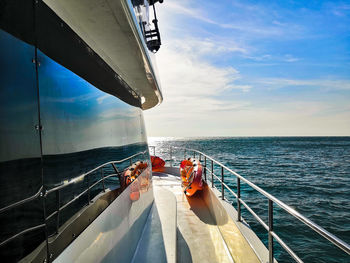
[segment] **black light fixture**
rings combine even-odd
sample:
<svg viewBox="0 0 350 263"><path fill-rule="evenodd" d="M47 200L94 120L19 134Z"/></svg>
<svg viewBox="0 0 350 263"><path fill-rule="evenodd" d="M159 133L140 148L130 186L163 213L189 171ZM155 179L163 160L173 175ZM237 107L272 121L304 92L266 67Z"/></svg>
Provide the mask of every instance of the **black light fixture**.
<svg viewBox="0 0 350 263"><path fill-rule="evenodd" d="M163 3L163 0L148 0L149 4L150 5L154 5L156 2Z"/></svg>
<svg viewBox="0 0 350 263"><path fill-rule="evenodd" d="M163 3L163 0L149 0L149 4L153 6L154 16L154 20L153 18L152 22L154 25L154 29L146 30L145 26L147 22L143 22L143 27L144 35L148 49L152 52L155 53L159 50L161 43L160 33L159 30L158 25L158 21L156 15L155 4L156 2Z"/></svg>

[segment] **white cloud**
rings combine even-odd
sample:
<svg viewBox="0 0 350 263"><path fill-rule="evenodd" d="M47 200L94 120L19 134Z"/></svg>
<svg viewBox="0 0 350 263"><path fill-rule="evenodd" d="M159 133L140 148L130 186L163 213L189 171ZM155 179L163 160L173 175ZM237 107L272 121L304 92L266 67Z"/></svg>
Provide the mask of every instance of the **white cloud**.
<svg viewBox="0 0 350 263"><path fill-rule="evenodd" d="M213 24L217 24L216 22L208 18L208 16L203 13L203 11L197 8L191 8L183 1L176 1L170 2L170 1L166 3L167 6L165 12L170 13L181 15L185 15L195 19L197 19L207 23Z"/></svg>
<svg viewBox="0 0 350 263"><path fill-rule="evenodd" d="M286 62L295 62L300 61L300 58L295 57L292 55L288 54L286 55L285 55L283 60Z"/></svg>
<svg viewBox="0 0 350 263"><path fill-rule="evenodd" d="M225 100L230 90L235 90L242 93L250 90L252 86L237 84L237 80L241 78L239 71L233 67L220 67L212 63L210 59L220 58L232 53L243 54L248 54L247 47L235 42L231 36L226 38L214 36L202 37L196 36L189 31L179 19L182 16L186 16L211 24L218 24L209 18L201 10L189 7L181 2L168 2L166 8L160 12L160 20L166 21L163 27L167 30L162 36L163 44L161 49L157 54L157 63L164 99L163 103L159 106L145 112L145 118L148 125L148 131L154 134L155 129L165 130L162 125L168 125L172 130L176 130L179 125L185 123L188 128L214 114L219 116L226 112L230 112L235 109L246 107L250 103L245 101L235 102ZM176 22L176 28L168 24ZM177 33L181 31L181 36Z"/></svg>
<svg viewBox="0 0 350 263"><path fill-rule="evenodd" d="M330 9L331 11L335 16L344 17L350 13L350 4L334 4L332 5L331 3L331 7Z"/></svg>
<svg viewBox="0 0 350 263"><path fill-rule="evenodd" d="M267 61L272 59L272 55L268 54L263 54L265 55L254 56L248 55L244 56L244 58L251 59L255 61Z"/></svg>
<svg viewBox="0 0 350 263"><path fill-rule="evenodd" d="M159 129L166 133L167 128L161 127L164 125L171 128L172 132L180 132L174 135L187 134L181 130L181 126L185 125L186 129L193 129L190 133L196 130L195 126L202 122L203 126L208 119L210 121L215 115L219 118L226 112L231 112L238 109L246 107L250 103L245 101L234 102L225 100L226 95L233 89L243 92L249 91L252 87L248 85L239 85L235 83L241 76L239 72L233 67L218 67L205 60L205 54L210 53L210 41L203 42L197 39L187 39L185 44L175 42L159 51L157 59L157 63L164 96L164 100L162 104L154 109L149 110L145 112L145 119L152 136L156 132L154 128ZM232 52L228 49L223 49L215 52Z"/></svg>
<svg viewBox="0 0 350 263"><path fill-rule="evenodd" d="M211 12L209 13L204 10L201 5L196 5L196 2L177 0L177 1L170 2L165 3L167 7L162 10L163 16L167 18L170 16L183 17L183 16L189 19L194 19L212 25L216 26L219 28L232 30L245 35L245 37L261 38L270 37L279 37L293 38L300 37L305 30L302 26L294 23L293 24L276 20L281 17L275 10L271 10L272 7L267 7L263 5L250 5L246 3L241 3L237 1L232 2L234 12L229 16L230 20L224 20L220 17L213 18Z"/></svg>
<svg viewBox="0 0 350 263"><path fill-rule="evenodd" d="M223 28L238 30L244 32L244 33L248 33L252 35L265 36L270 36L268 37L275 36L279 36L284 35L285 31L282 27L272 26L260 26L254 23L250 24L245 24L241 22L240 23L236 23L230 22L232 23L223 24L219 24L217 25Z"/></svg>
<svg viewBox="0 0 350 263"><path fill-rule="evenodd" d="M164 49L158 58L157 63L159 68L161 81L164 92L174 96L181 94L188 96L200 96L198 97L220 95L221 92L230 89L249 89L249 87L236 85L233 83L240 78L239 72L235 69L231 67L217 67L203 60L196 55L195 51L189 53L170 49Z"/></svg>
<svg viewBox="0 0 350 263"><path fill-rule="evenodd" d="M277 56L269 54L259 55L253 56L249 54L247 55L243 55L244 58L253 60L259 62L268 61L272 61L276 63L283 62L290 62L288 63L300 61L302 59L292 56L294 55L287 54L283 56Z"/></svg>
<svg viewBox="0 0 350 263"><path fill-rule="evenodd" d="M151 135L158 136L265 136L302 136L349 135L350 131L350 111L349 107L340 109L336 103L318 102L304 100L296 102L266 103L266 105L256 107L250 103L237 105L237 108L224 111L209 110L209 108L204 112L196 113L196 107L200 107L200 102L196 103L193 111L184 112L180 104L174 109L182 113L180 114L164 115L167 107L165 104L155 109L160 118L153 120L146 115L148 130ZM204 106L208 101L203 101Z"/></svg>
<svg viewBox="0 0 350 263"><path fill-rule="evenodd" d="M242 84L243 77L236 67L228 66L218 66L212 61L219 61L233 55L258 61L296 62L301 59L289 54L283 55L269 54L255 55L255 50L244 42L240 36L245 35L243 39L267 37L273 38L282 36L293 38L304 30L297 25L291 25L278 18L271 16L271 24L261 23L254 17L247 20L238 22L232 21L228 24L220 23L206 13L202 9L193 7L194 2L180 1L166 2L166 7L160 13L163 45L157 55L157 62L164 98L164 102L159 106L144 112L148 132L150 136L228 136L243 135L247 136L262 135L343 135L350 132L350 120L350 109L340 109L337 104L329 101L302 101L290 103L285 101L265 101L253 94L248 99L247 92L254 93L253 87L274 88L282 88L288 86L302 86L317 87L325 89L339 89L350 90L350 80L314 79L303 80L290 78L257 78L245 82L249 84ZM235 32L223 36L216 32L205 32L207 24L216 26L225 32ZM193 19L199 20L206 25L195 31L189 31L192 25L187 23ZM245 8L250 12L257 10L265 16L271 15L256 5ZM203 32L208 34L203 37Z"/></svg>
<svg viewBox="0 0 350 263"><path fill-rule="evenodd" d="M199 38L190 37L186 38L176 39L171 39L171 42L167 43L167 48L170 48L179 52L181 52L198 57L205 55L217 55L226 53L230 53L234 52L243 54L248 53L247 49L241 46L236 43L231 39L226 39L223 41L218 41L218 39L203 38L203 39Z"/></svg>
<svg viewBox="0 0 350 263"><path fill-rule="evenodd" d="M267 78L263 79L258 79L253 82L258 83L262 85L267 85L272 88L281 88L293 86L306 86L323 88L329 90L350 90L350 79L306 79L304 80L298 79L276 78Z"/></svg>
<svg viewBox="0 0 350 263"><path fill-rule="evenodd" d="M112 96L110 94L106 94L104 95L103 95L97 98L97 100L98 104L102 104L103 101L108 98Z"/></svg>

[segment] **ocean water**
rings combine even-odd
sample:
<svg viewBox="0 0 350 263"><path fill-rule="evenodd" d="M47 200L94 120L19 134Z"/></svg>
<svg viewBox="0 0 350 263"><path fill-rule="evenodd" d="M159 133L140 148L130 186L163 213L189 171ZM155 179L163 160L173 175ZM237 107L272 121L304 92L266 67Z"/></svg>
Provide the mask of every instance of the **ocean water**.
<svg viewBox="0 0 350 263"><path fill-rule="evenodd" d="M350 137L241 137L219 138L177 138L151 137L148 144L156 146L156 155L161 156L169 163L170 159L169 150L171 146L176 146L197 149L216 159L287 204L291 206L305 216L346 242L350 244ZM350 262L350 256L307 227L302 223L275 205L274 210L274 230L293 251L305 262ZM245 184L241 182L242 199L267 223L268 202L266 198ZM267 245L267 231L243 208L242 215L263 242ZM280 262L295 262L275 241L275 257ZM184 151L173 149L173 166L178 165L184 155ZM226 172L225 181L235 190L236 188L236 178ZM225 195L235 206L237 200L226 191ZM220 168L214 167L215 173L220 174Z"/></svg>

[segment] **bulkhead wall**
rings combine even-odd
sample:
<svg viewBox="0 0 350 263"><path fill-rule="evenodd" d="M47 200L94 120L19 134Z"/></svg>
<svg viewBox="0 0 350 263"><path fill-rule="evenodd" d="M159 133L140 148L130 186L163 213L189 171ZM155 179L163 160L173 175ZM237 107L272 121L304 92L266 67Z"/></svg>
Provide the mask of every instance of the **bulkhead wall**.
<svg viewBox="0 0 350 263"><path fill-rule="evenodd" d="M28 14L20 18L26 23L25 34L13 34L14 31L23 32L18 29L8 30L12 9L7 7L5 1L0 14L0 79L1 83L0 106L0 256L6 262L18 261L31 253L48 238L56 234L57 224L61 226L82 208L88 204L87 199L91 199L103 190L103 184L98 184L92 188L89 198L84 194L60 213L59 218L55 215L48 220L43 219L57 209L57 196L54 194L45 196L45 191L66 183L71 179L107 162L122 159L139 152L148 151L138 159L149 162L148 149L142 110L138 107L129 105L115 96L106 93L75 73L58 63L38 48L38 41L44 40L35 40L35 19L29 8ZM63 206L92 184L101 178L102 173L98 172L65 188L60 191L59 205ZM118 177L112 177L105 181L106 188L113 189L120 187ZM32 200L8 209L1 209L34 195L39 192L40 194ZM105 167L104 175L114 173L113 169ZM128 166L130 162L124 162L117 169L122 170ZM149 200L146 207L140 206L140 210L149 208ZM33 6L34 1L27 1L29 7Z"/></svg>

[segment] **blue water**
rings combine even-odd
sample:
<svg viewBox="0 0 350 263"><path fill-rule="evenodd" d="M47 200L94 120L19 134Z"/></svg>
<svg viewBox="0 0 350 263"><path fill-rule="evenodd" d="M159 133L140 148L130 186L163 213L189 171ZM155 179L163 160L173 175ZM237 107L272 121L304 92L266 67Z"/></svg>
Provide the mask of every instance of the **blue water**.
<svg viewBox="0 0 350 263"><path fill-rule="evenodd" d="M346 242L350 244L350 137L283 137L189 138L178 139L157 137L149 139L149 145L156 145L156 153L169 162L169 146L178 146L197 149L215 158L301 213L310 219ZM279 208L275 204L274 215L274 230L304 262L350 262L350 256L345 253L311 230L296 219ZM242 197L267 224L267 213L268 203L265 197L251 189L248 185L242 184ZM266 245L267 243L267 231L244 209L242 215ZM275 256L279 262L293 262L292 258L275 242ZM237 180L226 172L225 181L235 189ZM173 151L176 158L173 165L177 165L184 155L184 151L178 152ZM235 205L235 198L227 194L227 198ZM215 173L220 174L219 167L214 167Z"/></svg>

